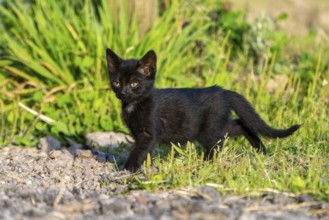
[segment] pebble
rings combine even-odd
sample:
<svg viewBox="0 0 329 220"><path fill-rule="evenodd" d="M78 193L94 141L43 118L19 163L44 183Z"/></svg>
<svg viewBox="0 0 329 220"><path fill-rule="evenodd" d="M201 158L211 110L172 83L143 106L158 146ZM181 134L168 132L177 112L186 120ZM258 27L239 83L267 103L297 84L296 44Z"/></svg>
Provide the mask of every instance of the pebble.
<svg viewBox="0 0 329 220"><path fill-rule="evenodd" d="M134 142L132 137L129 136L122 133L112 132L94 132L96 133L91 133L87 135L86 136L86 145L92 148L93 148L97 149L101 147L114 149L119 147L120 145L125 144L130 144Z"/></svg>
<svg viewBox="0 0 329 220"><path fill-rule="evenodd" d="M84 150L78 149L77 151L76 149L75 155L76 153L76 157L81 158L92 158L93 156L92 152L89 150Z"/></svg>
<svg viewBox="0 0 329 220"><path fill-rule="evenodd" d="M51 136L48 136L41 138L39 144L38 143L38 148L44 151L49 150L59 150L61 149L61 145L60 141Z"/></svg>
<svg viewBox="0 0 329 220"><path fill-rule="evenodd" d="M203 199L210 200L219 200L221 198L219 193L215 188L208 186L199 186L197 190L197 194L203 198Z"/></svg>

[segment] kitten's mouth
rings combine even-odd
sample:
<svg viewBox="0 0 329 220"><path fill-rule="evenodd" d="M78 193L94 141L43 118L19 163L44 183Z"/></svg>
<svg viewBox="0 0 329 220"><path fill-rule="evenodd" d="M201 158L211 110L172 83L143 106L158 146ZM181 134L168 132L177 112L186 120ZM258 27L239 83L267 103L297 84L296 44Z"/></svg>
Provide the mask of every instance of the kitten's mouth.
<svg viewBox="0 0 329 220"><path fill-rule="evenodd" d="M144 99L142 98L145 98L145 96L139 96L127 95L129 96L122 94L117 94L117 98L121 100L123 102L127 103L138 102Z"/></svg>
<svg viewBox="0 0 329 220"><path fill-rule="evenodd" d="M118 95L118 98L122 101L128 103L132 102L133 100L133 98L122 95Z"/></svg>

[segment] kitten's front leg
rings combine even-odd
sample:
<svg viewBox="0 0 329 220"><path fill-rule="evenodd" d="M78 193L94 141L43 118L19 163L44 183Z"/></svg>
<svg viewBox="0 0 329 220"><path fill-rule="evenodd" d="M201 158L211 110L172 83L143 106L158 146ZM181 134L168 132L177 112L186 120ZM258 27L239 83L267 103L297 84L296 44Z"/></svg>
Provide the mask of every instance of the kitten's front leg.
<svg viewBox="0 0 329 220"><path fill-rule="evenodd" d="M133 172L139 169L143 163L146 159L149 152L151 155L155 142L153 136L147 135L143 134L145 135L140 135L136 140L136 142L134 148L131 152L126 162L124 167L125 169Z"/></svg>

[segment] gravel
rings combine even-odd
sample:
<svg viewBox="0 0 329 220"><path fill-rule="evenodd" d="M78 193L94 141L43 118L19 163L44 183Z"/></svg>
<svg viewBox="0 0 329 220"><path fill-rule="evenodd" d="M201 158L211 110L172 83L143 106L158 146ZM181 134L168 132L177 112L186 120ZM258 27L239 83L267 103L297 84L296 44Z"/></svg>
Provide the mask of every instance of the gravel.
<svg viewBox="0 0 329 220"><path fill-rule="evenodd" d="M126 158L126 154L120 155L105 154L96 150L86 150L74 148L60 148L57 142L48 137L57 146L53 147L44 143L40 148L22 148L11 146L0 149L0 219L115 219L143 219L147 220L156 219L166 220L177 219L246 219L250 220L257 219L329 219L329 204L314 200L306 194L296 197L283 193L267 193L262 196L251 199L245 196L221 195L213 188L209 186L203 186L193 190L172 190L153 193L137 190L130 190L130 186L124 182L132 174L115 171L114 159L118 160Z"/></svg>

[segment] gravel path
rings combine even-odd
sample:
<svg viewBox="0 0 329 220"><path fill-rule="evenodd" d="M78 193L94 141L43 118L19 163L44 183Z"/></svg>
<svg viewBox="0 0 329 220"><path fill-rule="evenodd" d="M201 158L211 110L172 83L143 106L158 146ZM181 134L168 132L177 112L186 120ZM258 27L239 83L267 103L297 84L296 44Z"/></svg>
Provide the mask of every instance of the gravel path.
<svg viewBox="0 0 329 220"><path fill-rule="evenodd" d="M221 196L214 188L207 186L188 191L170 191L154 193L150 193L143 191L128 191L129 187L124 181L129 174L121 172L113 172L113 165L109 162L101 162L94 157L102 158L102 153L96 154L88 150L70 150L64 149L46 150L31 148L8 147L0 149L0 219L117 219L160 219L164 220L175 219L301 219L329 219L329 204L317 202L305 195L294 197L281 193L265 193L261 198L249 199L243 196Z"/></svg>

